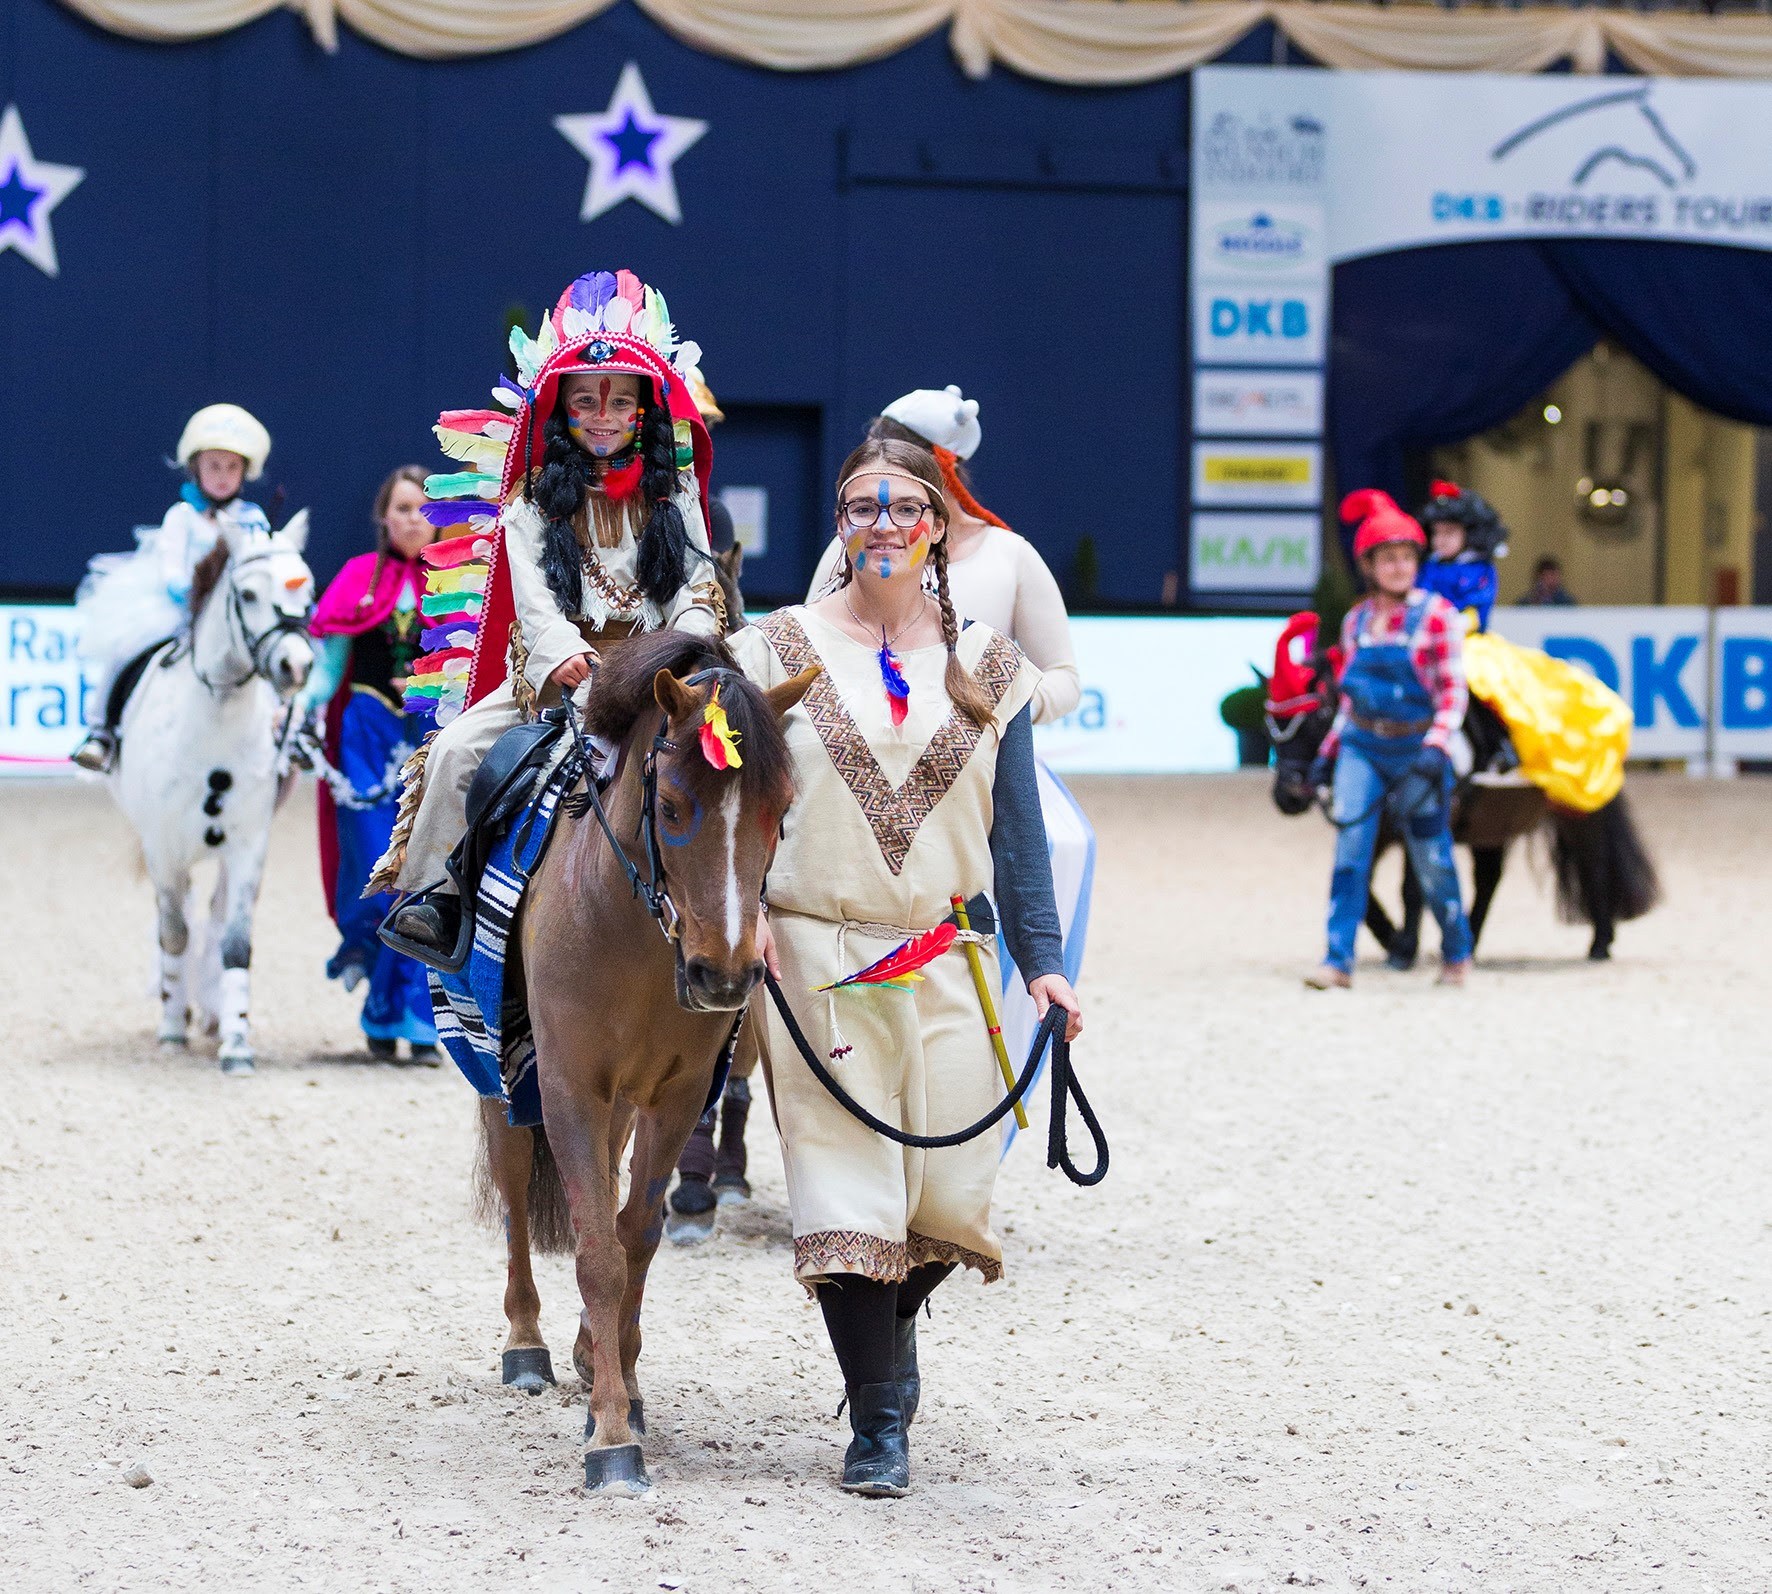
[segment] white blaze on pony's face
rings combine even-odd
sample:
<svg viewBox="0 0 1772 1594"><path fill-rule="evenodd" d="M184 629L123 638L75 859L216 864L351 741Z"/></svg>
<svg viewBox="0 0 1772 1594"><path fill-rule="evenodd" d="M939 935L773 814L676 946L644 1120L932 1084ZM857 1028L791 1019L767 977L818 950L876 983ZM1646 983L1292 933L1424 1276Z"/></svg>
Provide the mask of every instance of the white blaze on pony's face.
<svg viewBox="0 0 1772 1594"><path fill-rule="evenodd" d="M224 580L231 584L239 634L236 640L266 680L285 699L305 686L315 656L305 628L315 602L314 580L301 552L308 532L307 511L301 511L279 533L245 532L229 524L223 531L231 559Z"/></svg>

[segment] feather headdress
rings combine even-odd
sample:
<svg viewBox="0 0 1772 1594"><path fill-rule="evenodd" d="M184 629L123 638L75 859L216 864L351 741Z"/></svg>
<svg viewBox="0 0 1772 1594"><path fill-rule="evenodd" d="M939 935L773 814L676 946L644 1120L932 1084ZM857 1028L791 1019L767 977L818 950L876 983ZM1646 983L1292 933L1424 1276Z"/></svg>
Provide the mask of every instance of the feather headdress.
<svg viewBox="0 0 1772 1594"><path fill-rule="evenodd" d="M636 375L653 386L652 402L666 405L673 421L679 470L694 470L705 510L712 446L690 391L686 375L701 359L699 346L679 340L663 296L626 271L587 273L569 286L533 336L516 326L509 337L517 381L501 376L490 393L494 408L444 410L434 430L443 454L463 468L427 477L425 518L448 533L422 555L429 574L422 604L425 653L408 677L407 706L435 714L438 725L447 724L503 680L504 644L515 612L508 573L500 556L499 512L542 460L544 421L553 411L561 377L576 372L606 371Z"/></svg>

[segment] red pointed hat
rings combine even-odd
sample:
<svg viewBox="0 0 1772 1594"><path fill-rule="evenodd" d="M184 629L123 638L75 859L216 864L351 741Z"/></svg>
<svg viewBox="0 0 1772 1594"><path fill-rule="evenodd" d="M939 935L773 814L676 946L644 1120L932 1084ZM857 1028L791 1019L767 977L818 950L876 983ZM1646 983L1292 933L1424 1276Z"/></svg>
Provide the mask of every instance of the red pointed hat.
<svg viewBox="0 0 1772 1594"><path fill-rule="evenodd" d="M1389 494L1377 489L1363 489L1346 495L1340 507L1342 521L1359 521L1353 544L1354 558L1360 559L1380 546L1395 543L1406 543L1424 551L1427 544L1426 535L1418 522L1399 507Z"/></svg>

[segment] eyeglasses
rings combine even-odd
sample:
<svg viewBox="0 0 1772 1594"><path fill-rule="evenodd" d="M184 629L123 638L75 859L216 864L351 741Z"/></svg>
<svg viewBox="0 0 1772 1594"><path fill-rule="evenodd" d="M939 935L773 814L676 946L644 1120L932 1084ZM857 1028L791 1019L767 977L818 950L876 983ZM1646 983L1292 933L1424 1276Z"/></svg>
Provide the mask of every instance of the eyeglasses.
<svg viewBox="0 0 1772 1594"><path fill-rule="evenodd" d="M873 530L882 523L882 515L888 517L892 525L907 531L917 526L932 507L928 501L896 500L883 507L876 499L857 499L845 501L841 507L842 520L853 530Z"/></svg>

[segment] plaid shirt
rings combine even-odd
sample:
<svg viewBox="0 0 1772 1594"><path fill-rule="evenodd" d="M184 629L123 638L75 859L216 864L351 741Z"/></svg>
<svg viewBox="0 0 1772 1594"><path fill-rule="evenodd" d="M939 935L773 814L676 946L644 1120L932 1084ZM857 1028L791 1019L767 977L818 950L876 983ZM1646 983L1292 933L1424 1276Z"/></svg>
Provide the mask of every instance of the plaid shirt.
<svg viewBox="0 0 1772 1594"><path fill-rule="evenodd" d="M1445 598L1432 593L1413 638L1409 639L1411 660L1418 678L1435 704L1432 725L1423 738L1425 746L1447 747L1450 737L1461 727L1469 704L1462 652L1464 625L1462 616ZM1407 602L1392 609L1382 635L1369 634L1376 612L1374 600L1367 598L1354 605L1345 618L1340 637L1344 671L1362 642L1395 643L1403 640L1401 633L1407 614ZM1351 713L1351 702L1344 694L1333 726L1320 752L1332 755ZM1425 595L1418 589L1410 594L1409 603Z"/></svg>

